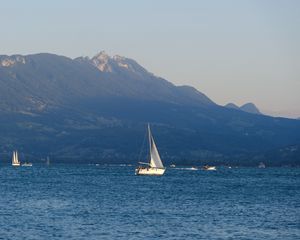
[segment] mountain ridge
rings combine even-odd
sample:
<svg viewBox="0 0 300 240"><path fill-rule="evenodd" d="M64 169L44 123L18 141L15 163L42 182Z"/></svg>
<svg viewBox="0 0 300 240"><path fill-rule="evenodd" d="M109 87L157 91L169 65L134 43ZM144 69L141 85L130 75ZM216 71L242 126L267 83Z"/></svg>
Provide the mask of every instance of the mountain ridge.
<svg viewBox="0 0 300 240"><path fill-rule="evenodd" d="M53 100L58 100L57 104L61 104L61 100L69 96L66 94L81 96L87 95L104 97L113 95L149 99L153 99L180 104L197 104L197 101L204 104L215 104L209 98L195 89L191 96L191 91L186 95L187 88L183 87L177 87L171 83L148 72L142 67L137 64L134 60L122 59L123 63L130 61L130 64L135 64L135 71L117 65L114 59L109 57L111 64L114 64L114 69L118 68L117 72L100 71L98 66L92 60L73 59L62 56L46 53L48 54L37 54L24 56L18 55L18 58L25 59L21 62L15 61L15 55L9 58L6 56L0 56L1 62L0 75L8 81L6 83L0 82L2 89L6 89L3 92L9 93L13 89L17 87L16 91L21 92L20 84L14 88L13 82L17 80L28 90L35 93L31 95L39 95L47 96L47 92L42 94L43 89L49 89L56 94L53 96L48 96L48 104L53 103ZM34 108L32 101L32 96L28 95L25 101L28 105ZM18 101L14 106L21 106L25 97L23 95L23 99ZM4 99L0 99L5 103L9 98L7 95ZM67 71L62 71L64 67ZM7 65L6 62L12 62Z"/></svg>
<svg viewBox="0 0 300 240"><path fill-rule="evenodd" d="M217 105L204 94L189 86L177 86L147 71L144 67L135 66L136 62L123 57L110 57L103 53L95 55L97 63L89 58L77 58L73 59L58 55L41 53L26 56L16 55L9 60L9 56L0 56L0 132L0 157L9 161L11 152L16 149L36 161L49 155L54 162L80 162L133 163L138 161L138 155L147 122L151 123L158 148L166 164L173 162L183 164L197 164L208 163L219 164L256 165L258 160L269 163L267 157L280 149L287 151L298 151L300 148L286 147L300 145L300 124L298 120L278 118L238 111ZM286 154L277 159L275 165L299 164L298 154Z"/></svg>
<svg viewBox="0 0 300 240"><path fill-rule="evenodd" d="M253 114L262 114L255 104L250 102L248 103L246 103L240 106L240 107L233 103L229 103L224 106L224 107L234 109L239 110Z"/></svg>

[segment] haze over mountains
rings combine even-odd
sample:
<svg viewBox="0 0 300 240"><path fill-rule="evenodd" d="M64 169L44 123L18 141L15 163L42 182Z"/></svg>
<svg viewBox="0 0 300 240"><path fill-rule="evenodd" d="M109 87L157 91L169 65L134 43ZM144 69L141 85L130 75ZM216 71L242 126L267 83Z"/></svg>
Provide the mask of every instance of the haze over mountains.
<svg viewBox="0 0 300 240"><path fill-rule="evenodd" d="M9 160L11 152L16 148L23 154L23 158L38 160L49 155L53 161L62 162L70 161L77 162L137 163L147 123L151 123L153 133L162 156L166 163L191 164L204 164L255 165L262 160L270 165L299 165L300 121L259 115L259 110L252 104L247 104L237 110L217 105L204 94L189 86L177 86L149 72L133 60L119 56L110 57L103 51L91 58L81 57L75 59L44 53L24 56L18 55L0 57L0 129L2 133L0 137L0 157Z"/></svg>

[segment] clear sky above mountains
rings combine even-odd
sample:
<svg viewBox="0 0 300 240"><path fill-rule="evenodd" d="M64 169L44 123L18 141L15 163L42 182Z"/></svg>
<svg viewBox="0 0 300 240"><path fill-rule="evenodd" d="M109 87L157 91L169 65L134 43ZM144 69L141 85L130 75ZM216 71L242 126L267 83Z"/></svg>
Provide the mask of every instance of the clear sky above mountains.
<svg viewBox="0 0 300 240"><path fill-rule="evenodd" d="M135 59L148 70L178 85L186 84L194 86L220 105L232 102L240 105L246 102L254 102L262 111L271 114L300 118L300 1L266 1L262 0L244 1L208 1L192 0L186 1L164 0L143 1L139 0L99 1L62 0L42 1L33 0L21 1L1 1L0 13L1 29L0 54L26 54L42 52L50 52L71 57L92 56L104 49L111 55L118 54Z"/></svg>

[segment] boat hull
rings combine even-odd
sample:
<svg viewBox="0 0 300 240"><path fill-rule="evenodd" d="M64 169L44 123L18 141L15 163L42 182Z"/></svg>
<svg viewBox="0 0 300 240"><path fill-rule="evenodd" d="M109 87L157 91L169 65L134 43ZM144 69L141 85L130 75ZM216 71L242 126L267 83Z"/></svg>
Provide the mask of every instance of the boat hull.
<svg viewBox="0 0 300 240"><path fill-rule="evenodd" d="M205 170L209 171L215 171L216 169L216 167L210 167Z"/></svg>
<svg viewBox="0 0 300 240"><path fill-rule="evenodd" d="M17 167L21 166L20 165L20 163L12 163L12 166Z"/></svg>
<svg viewBox="0 0 300 240"><path fill-rule="evenodd" d="M138 168L135 170L135 174L138 175L151 175L158 176L163 175L166 169L164 168L153 168L149 167L147 168Z"/></svg>
<svg viewBox="0 0 300 240"><path fill-rule="evenodd" d="M25 163L21 165L23 166L21 167L32 167L32 163Z"/></svg>
<svg viewBox="0 0 300 240"><path fill-rule="evenodd" d="M216 169L216 167L214 166L205 166L201 169L208 171L215 171Z"/></svg>

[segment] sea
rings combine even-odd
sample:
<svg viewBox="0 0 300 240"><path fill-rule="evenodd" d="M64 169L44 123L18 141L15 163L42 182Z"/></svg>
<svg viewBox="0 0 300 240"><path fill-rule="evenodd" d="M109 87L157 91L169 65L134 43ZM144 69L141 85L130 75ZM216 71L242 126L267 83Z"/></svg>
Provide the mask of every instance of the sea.
<svg viewBox="0 0 300 240"><path fill-rule="evenodd" d="M55 164L48 166L35 164L31 167L22 167L16 168L1 164L0 169L0 239L52 239L89 239L181 239L185 240L192 239L219 240L223 239L242 240L300 240L300 168L232 168L220 167L215 171L193 170L185 167L167 168L165 175L160 177L148 176L134 176L134 166L114 165Z"/></svg>

